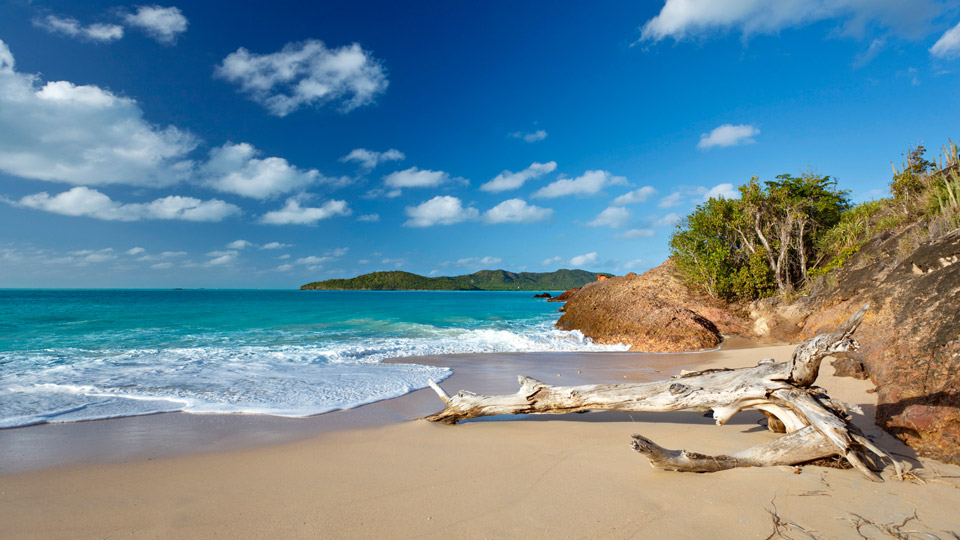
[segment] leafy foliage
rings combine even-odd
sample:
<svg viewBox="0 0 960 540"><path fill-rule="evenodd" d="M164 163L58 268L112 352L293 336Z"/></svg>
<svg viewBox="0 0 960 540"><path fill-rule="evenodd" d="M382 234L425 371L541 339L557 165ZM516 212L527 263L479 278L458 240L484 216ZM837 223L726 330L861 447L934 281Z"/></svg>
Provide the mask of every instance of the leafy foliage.
<svg viewBox="0 0 960 540"><path fill-rule="evenodd" d="M368 273L349 279L333 279L309 283L300 287L304 290L457 290L461 291L500 290L564 290L580 286L596 280L597 274L582 270L572 270L562 269L551 273L510 272L503 270L484 270L472 274L449 277L427 277L403 271L388 271ZM611 274L600 274L607 276Z"/></svg>
<svg viewBox="0 0 960 540"><path fill-rule="evenodd" d="M798 177L787 174L777 176L776 180L760 183L756 177L739 188L740 199L711 199L702 204L680 224L671 239L670 248L679 271L686 282L716 297L729 300L759 298L777 293L788 294L807 281L809 271L819 260L817 247L825 233L839 222L842 214L849 206L849 192L837 189L835 181L830 177L806 173Z"/></svg>

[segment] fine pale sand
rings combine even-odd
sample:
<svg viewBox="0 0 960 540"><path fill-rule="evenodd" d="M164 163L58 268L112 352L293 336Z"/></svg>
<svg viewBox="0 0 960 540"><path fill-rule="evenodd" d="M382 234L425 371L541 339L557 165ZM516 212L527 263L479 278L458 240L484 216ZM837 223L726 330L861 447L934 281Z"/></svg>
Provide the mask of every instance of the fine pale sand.
<svg viewBox="0 0 960 540"><path fill-rule="evenodd" d="M320 416L305 432L254 422L232 424L264 435L267 444L254 445L254 436L233 450L201 445L188 452L164 440L179 438L177 425L206 429L183 414L10 430L0 440L4 453L16 448L17 459L0 459L6 470L46 468L0 475L0 538L813 538L858 538L893 538L899 525L904 538L953 538L960 529L960 468L917 458L914 452L873 426L874 401L867 382L835 377L826 365L818 382L834 397L862 405L867 415L857 420L863 429L928 483L900 482L886 469L883 484L872 483L855 471L810 466L738 469L709 475L656 471L628 446L631 433L642 433L664 446L713 453L732 452L776 437L758 425L758 413L741 413L721 428L701 413L595 413L472 421L455 427L408 420L437 410L442 405L430 389L352 411ZM788 359L792 346L732 350L694 355L503 355L417 359L455 366L456 374L442 384L450 393L463 388L485 393L516 391L515 374L524 373L558 384L664 378L692 365L737 367L755 364L760 358ZM24 458L33 444L73 447L74 452L45 452L45 464ZM127 441L148 440L134 452L105 449L92 440ZM66 465L65 455L82 455L87 463ZM209 437L222 440L223 434L212 428Z"/></svg>

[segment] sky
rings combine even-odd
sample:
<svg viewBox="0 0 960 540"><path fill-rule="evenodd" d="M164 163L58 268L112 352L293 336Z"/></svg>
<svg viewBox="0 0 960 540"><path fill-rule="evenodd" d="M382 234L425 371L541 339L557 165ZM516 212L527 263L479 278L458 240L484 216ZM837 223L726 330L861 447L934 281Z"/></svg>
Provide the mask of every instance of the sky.
<svg viewBox="0 0 960 540"><path fill-rule="evenodd" d="M99 1L8 0L0 4L0 287L162 287L293 288L310 281L397 269L428 275L457 275L483 269L542 272L568 267L615 273L641 272L665 261L674 224L710 196L736 197L736 187L751 179L810 171L831 176L859 202L886 196L892 168L908 148L923 143L933 154L957 132L960 109L960 2L953 0L725 0L464 2L274 1L267 7L253 2L146 4Z"/></svg>

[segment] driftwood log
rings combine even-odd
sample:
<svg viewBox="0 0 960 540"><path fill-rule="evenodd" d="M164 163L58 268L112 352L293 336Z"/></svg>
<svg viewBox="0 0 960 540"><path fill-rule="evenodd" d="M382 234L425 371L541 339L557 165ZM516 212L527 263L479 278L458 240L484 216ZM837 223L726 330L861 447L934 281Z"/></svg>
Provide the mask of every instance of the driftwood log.
<svg viewBox="0 0 960 540"><path fill-rule="evenodd" d="M757 366L739 369L712 369L685 374L665 381L628 384L598 384L575 386L552 386L528 377L520 376L520 390L515 394L483 397L463 390L451 397L431 379L430 385L445 403L443 410L424 418L428 421L451 424L477 417L508 414L556 414L600 409L643 412L659 412L683 410L710 411L719 426L741 410L758 409L768 418L768 428L787 435L735 454L710 456L682 450L668 450L640 435L633 435L631 446L650 460L652 467L677 471L710 472L745 466L796 465L839 455L873 481L883 481L875 472L881 463L872 456L891 461L899 478L903 476L900 464L868 439L851 421L850 413L863 414L858 406L830 399L822 388L814 387L822 360L828 356L856 350L859 346L852 336L868 308L868 303L832 333L818 335L797 346L790 361L777 363L771 359L761 360Z"/></svg>

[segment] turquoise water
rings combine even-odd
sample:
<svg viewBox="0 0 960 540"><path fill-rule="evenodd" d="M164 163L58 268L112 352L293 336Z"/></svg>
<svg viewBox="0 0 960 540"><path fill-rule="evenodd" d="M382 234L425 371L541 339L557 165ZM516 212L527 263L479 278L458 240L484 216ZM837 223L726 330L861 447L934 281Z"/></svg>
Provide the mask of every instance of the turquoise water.
<svg viewBox="0 0 960 540"><path fill-rule="evenodd" d="M407 363L381 363L389 358L458 353L617 350L621 348L594 345L579 334L554 330L558 304L532 299L533 292L422 292L191 290L0 290L0 428L174 411L205 413L245 412L290 416L307 416L395 397L426 386L429 378L440 380L452 373L446 368Z"/></svg>

